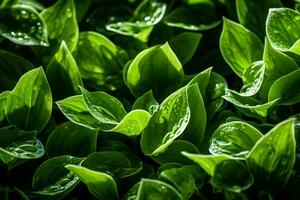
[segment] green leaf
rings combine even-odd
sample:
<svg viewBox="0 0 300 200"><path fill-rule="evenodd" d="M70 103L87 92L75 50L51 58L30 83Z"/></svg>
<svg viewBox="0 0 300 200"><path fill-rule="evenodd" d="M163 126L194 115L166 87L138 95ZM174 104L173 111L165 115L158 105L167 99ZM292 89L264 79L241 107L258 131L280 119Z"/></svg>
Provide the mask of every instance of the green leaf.
<svg viewBox="0 0 300 200"><path fill-rule="evenodd" d="M256 143L262 136L262 135L256 128L245 122L239 121L234 121L232 122L225 123L218 127L216 131L213 134L211 139L210 144L209 150L211 154L219 155L224 154L242 159L246 157Z"/></svg>
<svg viewBox="0 0 300 200"><path fill-rule="evenodd" d="M142 109L148 111L151 115L155 112L156 112L159 106L158 102L157 102L153 96L152 90L150 90L138 98L137 98L132 107L132 110L138 109Z"/></svg>
<svg viewBox="0 0 300 200"><path fill-rule="evenodd" d="M300 91L299 87L300 81L299 75L300 77L300 69L298 69L294 71L281 77L274 82L271 87L269 91L268 98L269 101L272 101L276 99L280 98L279 103L283 105L292 105L297 103L300 102L299 95L300 97Z"/></svg>
<svg viewBox="0 0 300 200"><path fill-rule="evenodd" d="M261 38L265 37L265 22L267 18L268 12L270 8L282 7L280 0L254 0L250 1L246 0L237 0L236 3L238 17L239 21L241 24L255 33Z"/></svg>
<svg viewBox="0 0 300 200"><path fill-rule="evenodd" d="M29 6L23 5L16 5L0 8L0 35L19 45L42 46L49 46L47 36L47 29L44 21L39 14L35 9Z"/></svg>
<svg viewBox="0 0 300 200"><path fill-rule="evenodd" d="M105 173L94 171L81 166L73 165L68 165L64 166L78 176L81 181L87 186L89 190L96 198L101 199L109 199L113 200L118 198L117 186L113 178L109 175Z"/></svg>
<svg viewBox="0 0 300 200"><path fill-rule="evenodd" d="M95 32L81 32L79 35L78 42L75 50L73 54L78 66L78 68L83 78L87 80L88 84L95 88L103 89L108 90L115 90L120 88L124 84L121 80L121 73L123 66L127 60L127 56L126 52L122 51L114 44L110 40L104 36Z"/></svg>
<svg viewBox="0 0 300 200"><path fill-rule="evenodd" d="M2 50L0 50L0 91L8 90L12 90L21 76L28 71L32 69L33 69L33 66L30 62L23 58L19 56L8 51Z"/></svg>
<svg viewBox="0 0 300 200"><path fill-rule="evenodd" d="M46 70L46 74L51 88L54 96L58 99L64 98L76 94L81 94L79 86L84 86L80 76L76 63L65 42L63 41L58 51L47 66ZM60 82L62 84L56 84Z"/></svg>
<svg viewBox="0 0 300 200"><path fill-rule="evenodd" d="M142 170L142 163L138 161L138 165L129 158L128 154L124 153L122 152L124 151L103 151L101 152L96 152L91 154L86 158L82 164L82 166L83 166L91 170L110 174L114 177L120 178L124 178L129 177L137 173Z"/></svg>
<svg viewBox="0 0 300 200"><path fill-rule="evenodd" d="M129 66L126 77L126 81L127 85L134 96L138 97L142 95L147 91L152 90L155 97L161 98L165 97L178 88L181 84L183 80L183 71L182 66L180 62L170 47L168 43L160 46L155 46L145 50L138 54ZM163 85L165 87L160 87Z"/></svg>
<svg viewBox="0 0 300 200"><path fill-rule="evenodd" d="M152 199L159 200L181 200L182 196L179 194L177 190L168 184L158 180L150 179L142 179L141 181L132 187L129 191L124 197L125 200L135 199L136 200Z"/></svg>
<svg viewBox="0 0 300 200"><path fill-rule="evenodd" d="M189 142L184 140L175 140L170 144L166 150L158 155L154 156L150 156L153 160L161 165L169 163L174 163L189 164L193 163L192 162L180 153L183 151L184 151L196 154L199 153L199 152L196 146Z"/></svg>
<svg viewBox="0 0 300 200"><path fill-rule="evenodd" d="M277 125L259 140L253 148L246 160L247 164L254 176L256 186L262 189L273 192L277 191L283 187L287 182L292 172L293 167L295 162L296 146L294 131L294 119L290 119L282 122Z"/></svg>
<svg viewBox="0 0 300 200"><path fill-rule="evenodd" d="M2 125L2 123L5 123L6 119L5 109L8 96L10 95L10 92L9 91L5 91L7 92L0 93L0 125Z"/></svg>
<svg viewBox="0 0 300 200"><path fill-rule="evenodd" d="M158 111L153 114L147 126L144 130L141 139L141 146L142 150L145 155L157 155L165 151L168 146L177 138L181 135L187 126L189 122L190 116L190 109L188 104L187 89L184 87L175 92L165 99L161 104L158 109Z"/></svg>
<svg viewBox="0 0 300 200"><path fill-rule="evenodd" d="M97 141L97 131L95 130L89 129L85 127L77 125L71 122L66 122L61 124L49 135L46 146L47 154L51 157L62 155L69 155L81 157L86 156L91 153L96 151Z"/></svg>
<svg viewBox="0 0 300 200"><path fill-rule="evenodd" d="M42 144L39 140L35 138L36 132L37 131L22 131L10 126L6 127L0 128L0 159L3 163L8 164L15 159L34 159L39 158L44 155L44 148Z"/></svg>
<svg viewBox="0 0 300 200"><path fill-rule="evenodd" d="M64 168L65 165L70 164L79 164L83 159L65 155L64 156L54 157L47 160L39 166L35 173L33 177L32 184L33 188L35 192L33 193L39 194L44 196L59 197L61 198L66 195L71 191L72 191L79 181L79 178L71 172Z"/></svg>
<svg viewBox="0 0 300 200"><path fill-rule="evenodd" d="M187 32L183 32L173 37L169 42L169 44L171 48L174 52L175 54L183 65L185 64L192 58L196 51L198 47L200 41L202 37L202 35L198 33Z"/></svg>
<svg viewBox="0 0 300 200"><path fill-rule="evenodd" d="M274 48L279 50L282 51L288 51L294 49L293 45L299 40L300 36L300 13L294 10L287 8L272 8L274 9L270 9L266 23L266 33L269 40L271 44Z"/></svg>
<svg viewBox="0 0 300 200"><path fill-rule="evenodd" d="M82 92L85 104L86 104L88 110L95 119L104 124L107 124L109 130L115 126L124 118L127 113L122 104L119 100L112 96L104 92L90 92L82 88Z"/></svg>
<svg viewBox="0 0 300 200"><path fill-rule="evenodd" d="M47 123L50 118L52 109L52 96L48 82L42 68L38 68L32 70L28 72L22 76L13 90L7 99L7 103L5 111L7 118L10 123L15 125L19 128L23 130L36 130L39 132L45 127Z"/></svg>
<svg viewBox="0 0 300 200"><path fill-rule="evenodd" d="M210 78L212 71L211 73L212 68L211 67L201 72L192 78L192 80L187 84L189 85L193 85L191 84L197 83L202 97L205 101L206 97L206 93L207 87L209 84L211 80ZM217 78L211 78L216 81ZM215 96L214 94L213 96Z"/></svg>
<svg viewBox="0 0 300 200"><path fill-rule="evenodd" d="M270 79L275 80L279 78L284 75L285 75L299 68L296 62L291 58L285 54L272 47L268 39L265 39L264 55L263 58L265 65L265 73Z"/></svg>
<svg viewBox="0 0 300 200"><path fill-rule="evenodd" d="M225 160L229 160L232 159L232 158L226 155L212 155L194 154L188 153L183 151L182 154L193 161L200 165L200 166L208 175L213 176L215 172L216 166L221 163Z"/></svg>
<svg viewBox="0 0 300 200"><path fill-rule="evenodd" d="M240 193L243 190L245 190L249 188L253 184L254 180L253 176L247 167L242 162L235 160L223 160L222 162L218 164L215 168L214 174L212 178L211 183L214 187L226 190L232 192Z"/></svg>
<svg viewBox="0 0 300 200"><path fill-rule="evenodd" d="M83 17L84 17L88 10L91 5L92 1L93 0L87 0L83 1L79 0L74 0L74 2L76 10L76 17L78 22L80 22Z"/></svg>
<svg viewBox="0 0 300 200"><path fill-rule="evenodd" d="M135 136L140 135L140 133L144 130L148 123L151 117L151 116L147 111L141 110L134 110L130 112L115 126L115 127L108 131L112 132L116 132L124 134L128 136Z"/></svg>
<svg viewBox="0 0 300 200"><path fill-rule="evenodd" d="M91 115L87 107L84 102L83 96L81 95L75 95L77 96L72 96L62 100L56 102L56 103L61 111L65 116L68 119L72 122L79 125L92 129L98 129L102 124L95 118Z"/></svg>
<svg viewBox="0 0 300 200"><path fill-rule="evenodd" d="M190 199L190 198L196 189L197 188L196 183L195 183L197 179L201 179L205 177L201 176L203 173L198 167L194 166L182 166L184 167L167 169L161 172L159 176L160 179L165 180L173 184L178 190L181 194L184 200L185 199Z"/></svg>
<svg viewBox="0 0 300 200"><path fill-rule="evenodd" d="M75 49L77 43L78 37L78 32L79 34L78 28L73 0L59 0L52 6L47 8L42 11L41 15L45 22L47 27L48 35L49 42L50 46L49 48L35 48L34 50L37 55L41 56L43 61L46 63L49 61L58 50L60 46L62 41L65 41L68 48L71 52Z"/></svg>
<svg viewBox="0 0 300 200"><path fill-rule="evenodd" d="M253 62L258 61L262 59L263 51L263 45L259 38L253 33L241 25L234 22L228 19L224 18L224 22L223 29L220 39L220 49L224 59L229 65L236 74L242 78L244 70L250 66Z"/></svg>
<svg viewBox="0 0 300 200"><path fill-rule="evenodd" d="M155 0L143 0L138 6L135 10L132 17L127 21L121 21L117 22L109 23L106 25L106 29L122 35L132 36L144 42L148 40L148 37L151 31L152 31L152 27L160 22L164 16L166 11L166 4Z"/></svg>
<svg viewBox="0 0 300 200"><path fill-rule="evenodd" d="M201 5L193 6L179 7L175 9L164 18L164 23L168 25L169 26L183 29L193 31L203 31L212 29L216 27L221 24L221 20L218 19L215 14L215 10L213 6L208 4L199 4Z"/></svg>

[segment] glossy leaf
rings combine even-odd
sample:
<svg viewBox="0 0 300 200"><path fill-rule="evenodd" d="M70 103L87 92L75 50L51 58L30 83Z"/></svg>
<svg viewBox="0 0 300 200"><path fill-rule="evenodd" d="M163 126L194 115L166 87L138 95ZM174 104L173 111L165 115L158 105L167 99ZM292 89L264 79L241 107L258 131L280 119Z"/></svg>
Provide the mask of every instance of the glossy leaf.
<svg viewBox="0 0 300 200"><path fill-rule="evenodd" d="M197 83L202 97L205 101L206 97L206 93L207 87L209 84L211 79L210 79L212 68L209 68L205 70L194 76L190 82L189 81L188 85L193 85L191 84ZM211 78L215 81L217 81L218 78ZM212 97L215 98L215 97L216 96Z"/></svg>
<svg viewBox="0 0 300 200"><path fill-rule="evenodd" d="M282 122L277 125L259 140L253 148L246 160L247 164L249 167L255 178L255 182L258 187L265 190L273 192L278 190L282 188L287 182L292 172L292 169L295 162L295 158L296 148L294 130L294 119L290 119Z"/></svg>
<svg viewBox="0 0 300 200"><path fill-rule="evenodd" d="M96 151L97 141L97 131L95 130L89 129L82 126L77 125L71 122L66 122L61 124L50 134L48 138L46 147L47 151L47 154L51 157L62 155L69 155L81 157L87 156L89 154Z"/></svg>
<svg viewBox="0 0 300 200"><path fill-rule="evenodd" d="M22 5L15 4L15 5L0 8L0 35L19 45L42 46L49 46L48 42L47 33L47 29L44 21L36 10L30 6Z"/></svg>
<svg viewBox="0 0 300 200"><path fill-rule="evenodd" d="M127 85L134 96L138 97L142 95L147 91L152 90L155 97L159 97L160 98L165 97L178 88L181 84L183 80L183 71L182 66L180 62L170 47L168 43L160 46L155 46L145 50L138 54L132 62L129 67L126 76L126 81ZM164 88L159 86L164 85Z"/></svg>
<svg viewBox="0 0 300 200"><path fill-rule="evenodd" d="M190 118L190 109L188 103L187 92L186 88L182 88L172 94L163 101L159 107L158 111L153 114L147 126L143 132L141 140L141 146L142 150L145 155L157 155L162 152L164 152L169 145L177 138L181 135L187 126Z"/></svg>
<svg viewBox="0 0 300 200"><path fill-rule="evenodd" d="M266 21L269 9L272 8L281 7L282 5L280 1L281 0L254 0L250 1L244 0L237 0L236 3L238 17L241 24L255 33L262 39L265 35L265 21Z"/></svg>
<svg viewBox="0 0 300 200"><path fill-rule="evenodd" d="M127 60L126 52L122 51L106 37L98 33L89 31L91 32L82 32L79 34L78 43L75 50L73 54L75 59L78 66L79 71L83 78L87 80L88 84L95 88L98 88L108 90L115 90L119 88L124 84L120 81L121 77L121 73L123 66Z"/></svg>
<svg viewBox="0 0 300 200"><path fill-rule="evenodd" d="M7 90L12 90L21 76L28 71L32 69L33 69L33 65L28 61L22 57L19 56L10 52L4 50L0 50L0 91Z"/></svg>
<svg viewBox="0 0 300 200"><path fill-rule="evenodd" d="M36 130L39 132L44 128L48 121L50 117L52 109L52 96L48 82L42 68L38 68L30 71L23 75L20 79L15 87L12 91L7 99L7 105L5 110L8 121L12 124L15 124L19 128L23 130Z"/></svg>
<svg viewBox="0 0 300 200"><path fill-rule="evenodd" d="M89 128L94 129L96 129L102 125L98 120L91 115L87 107L84 102L83 96L81 95L75 95L77 96L72 96L62 100L56 102L56 103L61 111L65 116L68 119L72 122L79 125Z"/></svg>
<svg viewBox="0 0 300 200"><path fill-rule="evenodd" d="M186 30L195 31L200 31L209 30L214 28L221 24L221 20L220 20L216 17L214 13L215 13L214 7L208 4L200 4L199 6L187 7L179 7L175 9L169 14L164 18L164 23L172 27L181 28Z"/></svg>
<svg viewBox="0 0 300 200"><path fill-rule="evenodd" d="M214 173L214 175L211 181L212 185L218 188L233 192L239 193L243 190L245 190L252 186L254 180L253 176L247 167L242 162L235 160L224 160L216 166Z"/></svg>
<svg viewBox="0 0 300 200"><path fill-rule="evenodd" d="M167 200L178 200L182 199L182 197L175 188L174 188L168 184L158 180L148 179L142 179L140 182L133 186L125 196L124 199L128 200L131 199L141 200L146 199Z"/></svg>
<svg viewBox="0 0 300 200"><path fill-rule="evenodd" d="M80 76L76 63L65 42L63 41L61 44L60 48L58 51L47 66L46 70L46 74L49 81L49 83L53 93L53 96L59 99L70 96L76 94L80 94L80 90L79 86L83 86L83 83ZM60 84L62 85L57 85L58 82L62 83Z"/></svg>
<svg viewBox="0 0 300 200"><path fill-rule="evenodd" d="M230 122L221 125L217 129L212 136L209 149L210 153L218 155L224 154L242 159L246 157L256 143L263 135L255 128L249 124L241 121L234 121Z"/></svg>
<svg viewBox="0 0 300 200"><path fill-rule="evenodd" d="M33 193L39 194L45 196L56 196L63 197L72 190L79 183L79 178L72 173L63 167L68 164L79 164L83 159L65 155L64 156L54 157L49 159L42 163L33 176L32 185L35 192Z"/></svg>
<svg viewBox="0 0 300 200"><path fill-rule="evenodd" d="M197 33L188 32L184 32L182 33L181 33L172 38L169 42L170 46L174 52L175 54L183 65L185 64L192 58L196 51L198 47L200 41L202 37L202 35Z"/></svg>
<svg viewBox="0 0 300 200"><path fill-rule="evenodd" d="M280 98L280 104L285 105L292 105L298 103L300 100L299 98L300 92L298 85L300 82L299 73L300 75L300 69L298 69L294 71L277 79L272 85L269 91L268 98L269 101L272 101L278 98Z"/></svg>
<svg viewBox="0 0 300 200"><path fill-rule="evenodd" d="M258 61L262 59L263 51L263 45L259 38L253 33L241 25L234 22L228 19L224 18L224 22L223 29L220 40L220 49L225 60L236 74L242 78L244 70L250 66L253 62Z"/></svg>
<svg viewBox="0 0 300 200"><path fill-rule="evenodd" d="M0 125L6 121L6 117L5 110L7 99L10 93L9 91L5 91L7 92L0 93Z"/></svg>
<svg viewBox="0 0 300 200"><path fill-rule="evenodd" d="M158 102L157 102L153 96L153 94L151 90L150 90L143 95L138 98L137 98L132 107L132 110L138 109L142 109L147 111L151 114L152 114L157 111L157 110L159 106Z"/></svg>
<svg viewBox="0 0 300 200"><path fill-rule="evenodd" d="M118 198L117 186L113 178L109 175L105 173L94 171L84 167L76 165L69 165L71 164L67 165L65 167L78 176L81 181L86 184L89 190L96 198L101 199L109 199L113 200Z"/></svg>
<svg viewBox="0 0 300 200"><path fill-rule="evenodd" d="M194 154L188 153L183 151L182 154L191 160L197 163L208 175L213 176L215 172L216 166L225 160L229 160L232 159L232 158L226 155L212 155Z"/></svg>

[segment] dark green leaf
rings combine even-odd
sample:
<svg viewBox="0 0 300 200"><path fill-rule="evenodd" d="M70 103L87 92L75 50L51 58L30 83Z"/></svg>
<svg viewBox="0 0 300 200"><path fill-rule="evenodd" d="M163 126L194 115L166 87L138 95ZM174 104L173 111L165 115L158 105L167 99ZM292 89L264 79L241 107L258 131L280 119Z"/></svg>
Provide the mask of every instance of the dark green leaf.
<svg viewBox="0 0 300 200"><path fill-rule="evenodd" d="M151 114L152 114L157 111L157 110L159 106L158 102L154 99L153 95L152 90L150 90L143 95L138 98L134 103L132 107L133 111L135 109L142 109L147 111Z"/></svg>

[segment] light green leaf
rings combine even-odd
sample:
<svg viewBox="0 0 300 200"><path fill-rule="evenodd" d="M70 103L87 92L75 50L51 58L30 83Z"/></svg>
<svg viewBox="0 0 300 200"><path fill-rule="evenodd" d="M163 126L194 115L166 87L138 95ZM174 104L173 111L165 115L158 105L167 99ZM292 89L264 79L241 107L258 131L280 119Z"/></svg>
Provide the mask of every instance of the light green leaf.
<svg viewBox="0 0 300 200"><path fill-rule="evenodd" d="M140 182L133 186L129 191L124 197L125 200L135 199L136 200L152 199L159 200L181 200L182 196L179 194L177 190L170 185L161 181L152 179L145 179L143 178Z"/></svg>
<svg viewBox="0 0 300 200"><path fill-rule="evenodd" d="M205 172L211 176L213 176L214 175L216 166L222 162L222 161L232 159L232 158L226 155L212 155L194 154L188 153L183 151L182 154L193 161L200 165L200 166Z"/></svg>
<svg viewBox="0 0 300 200"><path fill-rule="evenodd" d="M248 166L253 174L255 179L255 184L260 188L272 192L278 191L280 189L286 184L292 172L295 161L296 147L295 137L294 132L294 119L290 119L282 122L277 125L259 140L253 148L246 160Z"/></svg>
<svg viewBox="0 0 300 200"><path fill-rule="evenodd" d="M238 76L242 77L244 70L250 66L253 62L258 61L262 59L263 51L263 45L259 38L253 33L241 25L234 22L228 19L224 18L224 22L223 29L220 40L220 49L224 59Z"/></svg>
<svg viewBox="0 0 300 200"><path fill-rule="evenodd" d="M142 150L145 155L157 155L165 151L168 146L177 138L181 135L189 123L191 112L188 104L187 89L184 87L175 92L169 96L163 101L159 107L158 111L153 114L147 126L144 130L141 139L141 146Z"/></svg>
<svg viewBox="0 0 300 200"><path fill-rule="evenodd" d="M19 45L42 46L48 46L47 31L46 26L44 21L36 10L30 6L22 5L15 4L15 5L0 8L0 35Z"/></svg>
<svg viewBox="0 0 300 200"><path fill-rule="evenodd" d="M6 117L5 110L7 99L10 94L10 92L9 91L5 91L7 92L0 93L0 125L6 121Z"/></svg>
<svg viewBox="0 0 300 200"><path fill-rule="evenodd" d="M21 76L28 71L32 69L33 69L33 66L30 62L23 58L19 56L8 51L2 50L0 50L0 91L7 90L12 90Z"/></svg>
<svg viewBox="0 0 300 200"><path fill-rule="evenodd" d="M202 35L198 33L188 32L182 32L171 39L169 42L170 47L171 47L175 54L183 65L185 64L192 58L196 51L198 47L200 41L202 37Z"/></svg>
<svg viewBox="0 0 300 200"><path fill-rule="evenodd" d="M281 77L274 82L271 87L269 91L268 98L269 101L272 101L276 99L280 98L279 103L283 105L292 105L297 103L300 102L300 90L299 86L300 82L300 69L298 69L294 71Z"/></svg>
<svg viewBox="0 0 300 200"><path fill-rule="evenodd" d="M58 99L64 98L76 94L81 94L79 86L84 86L80 76L76 63L65 42L63 40L58 51L47 66L46 70L46 74L51 88L53 93L53 96Z"/></svg>
<svg viewBox="0 0 300 200"><path fill-rule="evenodd" d="M87 156L89 154L96 151L97 143L97 130L88 129L88 128L75 124L71 122L66 122L59 125L49 136L47 141L46 148L48 156L52 157L62 155L69 155L81 157Z"/></svg>
<svg viewBox="0 0 300 200"><path fill-rule="evenodd" d="M115 90L124 85L121 79L122 75L121 74L123 66L127 60L127 56L126 52L122 51L106 37L98 33L89 31L87 32L81 32L79 35L78 42L75 50L73 54L77 64L80 72L83 78L86 79L89 85L95 88L103 89L108 90Z"/></svg>
<svg viewBox="0 0 300 200"><path fill-rule="evenodd" d="M32 70L28 72L22 76L13 90L7 99L7 105L5 111L8 120L11 124L15 124L19 128L23 130L36 130L39 132L45 127L47 123L50 118L52 109L52 96L48 82L42 68L38 68Z"/></svg>
<svg viewBox="0 0 300 200"><path fill-rule="evenodd" d="M137 109L142 109L148 111L151 115L155 112L156 112L159 106L158 102L157 102L153 96L152 90L150 90L143 95L138 98L137 98L132 107L132 110Z"/></svg>
<svg viewBox="0 0 300 200"><path fill-rule="evenodd" d="M89 190L96 198L101 199L106 199L117 200L118 198L117 186L113 178L109 175L105 173L94 171L84 167L75 165L70 165L70 164L65 166L65 167L78 176L81 181L87 186Z"/></svg>
<svg viewBox="0 0 300 200"><path fill-rule="evenodd" d="M35 173L33 177L32 184L35 194L43 195L45 198L50 197L58 197L62 198L74 189L74 187L79 183L79 178L71 172L64 168L65 165L70 164L78 164L84 159L65 155L64 156L54 157L47 160L41 164Z"/></svg>
<svg viewBox="0 0 300 200"><path fill-rule="evenodd" d="M192 80L187 84L189 85L193 85L191 84L197 83L202 97L204 101L206 98L206 94L207 86L209 85L212 68L212 67L209 68L201 72L192 78ZM216 79L214 78L213 78L214 80Z"/></svg>
<svg viewBox="0 0 300 200"><path fill-rule="evenodd" d="M217 129L213 134L210 143L209 152L216 155L224 154L242 159L246 157L256 143L263 135L255 128L249 124L245 122L239 121L234 121L232 122L225 123L218 127Z"/></svg>
<svg viewBox="0 0 300 200"><path fill-rule="evenodd" d="M180 62L170 47L168 43L160 46L155 46L145 50L138 54L132 62L129 67L126 76L126 81L127 85L134 96L138 97L142 95L147 91L152 90L155 97L161 98L165 97L178 88L182 84L183 78L183 71L182 66ZM163 85L165 87L160 87Z"/></svg>
<svg viewBox="0 0 300 200"><path fill-rule="evenodd" d="M88 128L95 129L102 126L102 123L101 123L95 118L90 114L88 109L84 102L83 96L81 95L75 95L77 96L72 96L62 100L56 102L56 103L61 111L65 116L69 120L74 123Z"/></svg>
<svg viewBox="0 0 300 200"><path fill-rule="evenodd" d="M241 24L255 33L261 38L265 37L265 22L267 18L268 12L270 8L282 7L280 0L250 0L252 1L246 0L237 0L236 3L238 17L239 21Z"/></svg>

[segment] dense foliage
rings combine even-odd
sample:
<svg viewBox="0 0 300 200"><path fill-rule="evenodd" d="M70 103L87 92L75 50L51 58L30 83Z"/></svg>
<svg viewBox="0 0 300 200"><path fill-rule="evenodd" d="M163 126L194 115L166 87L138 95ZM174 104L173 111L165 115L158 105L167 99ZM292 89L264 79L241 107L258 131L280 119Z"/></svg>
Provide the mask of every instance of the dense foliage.
<svg viewBox="0 0 300 200"><path fill-rule="evenodd" d="M64 199L77 200L96 199L111 200L122 199L126 200L249 199L271 200L276 199L299 199L300 175L300 25L300 0L57 0L0 0L0 200L22 200L34 199L49 200Z"/></svg>

